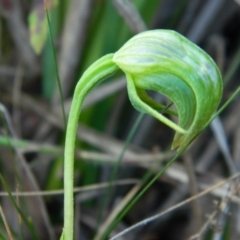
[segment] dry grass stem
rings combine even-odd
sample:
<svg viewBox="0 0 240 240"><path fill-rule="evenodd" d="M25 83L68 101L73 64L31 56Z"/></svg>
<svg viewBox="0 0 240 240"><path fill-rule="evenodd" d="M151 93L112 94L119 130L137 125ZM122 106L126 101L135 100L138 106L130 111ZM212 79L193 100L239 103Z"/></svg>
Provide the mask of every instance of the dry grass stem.
<svg viewBox="0 0 240 240"><path fill-rule="evenodd" d="M95 236L94 240L101 240L103 236L103 235L107 230L116 218L121 211L123 211L123 210L127 205L133 198L137 193L140 190L141 186L140 184L137 184L129 191L121 201L121 202L117 204L117 205L113 210L110 215L109 215L105 221L100 227L98 231L96 236Z"/></svg>
<svg viewBox="0 0 240 240"><path fill-rule="evenodd" d="M24 197L25 196L29 197L36 196L45 196L60 195L64 193L64 190L62 189L58 190L40 191L23 192L19 191L20 192L11 192L12 196ZM74 189L74 193L77 193L91 191L95 191L95 190L107 188L109 185L109 183L102 183L98 184L94 184L89 186L79 187L75 187ZM140 181L137 179L125 179L123 180L119 180L112 182L113 186L120 186L136 184ZM0 196L3 197L7 197L9 193L5 192L0 192Z"/></svg>
<svg viewBox="0 0 240 240"><path fill-rule="evenodd" d="M3 221L4 225L6 229L9 240L14 240L14 239L11 232L8 224L6 219L2 208L0 204L0 214Z"/></svg>

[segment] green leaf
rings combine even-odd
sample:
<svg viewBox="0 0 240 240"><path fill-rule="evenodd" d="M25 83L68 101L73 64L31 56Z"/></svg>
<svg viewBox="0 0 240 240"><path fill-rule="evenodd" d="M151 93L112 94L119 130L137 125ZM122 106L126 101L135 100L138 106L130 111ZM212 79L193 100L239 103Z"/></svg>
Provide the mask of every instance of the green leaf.
<svg viewBox="0 0 240 240"><path fill-rule="evenodd" d="M58 2L57 0L40 1L36 0L35 1L32 10L29 15L28 20L29 24L30 36L30 43L34 50L37 54L41 53L42 50L46 41L48 32L47 19L46 17L44 4L46 3L46 6L48 10L49 10L56 6Z"/></svg>
<svg viewBox="0 0 240 240"><path fill-rule="evenodd" d="M200 48L181 35L174 31L168 30L153 30L138 34L127 42L114 56L113 60L123 71L127 76L129 98L136 109L149 114L155 117L176 131L173 143L171 148L179 148L189 144L196 135L205 125L209 120L218 106L222 96L222 78L217 66L211 58ZM154 105L149 103L139 95L139 89L148 90L154 90L168 97L177 107L179 119L178 125L165 117L155 109Z"/></svg>

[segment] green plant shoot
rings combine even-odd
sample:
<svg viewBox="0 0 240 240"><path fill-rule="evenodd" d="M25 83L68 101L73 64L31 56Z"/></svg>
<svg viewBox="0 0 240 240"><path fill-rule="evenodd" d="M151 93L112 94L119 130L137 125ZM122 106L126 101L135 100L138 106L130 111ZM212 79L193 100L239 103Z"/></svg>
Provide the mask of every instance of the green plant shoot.
<svg viewBox="0 0 240 240"><path fill-rule="evenodd" d="M176 131L172 145L172 149L181 149L189 145L193 139L205 126L212 116L220 102L222 95L222 79L218 68L210 56L197 46L181 35L174 31L168 30L152 30L138 34L131 39L118 51L114 54L109 54L103 57L91 65L85 72L77 84L74 94L69 116L66 136L64 160L64 227L61 239L69 240L73 240L73 221L74 217L73 212L73 178L75 139L82 102L89 91L103 80L113 74L120 68L126 74L128 94L130 100L134 108L141 112L148 113L171 128ZM178 116L178 124L177 124L164 116L159 112L166 107L156 102L148 96L146 90L154 90L168 97L175 105L177 109L177 113L171 110L167 112Z"/></svg>

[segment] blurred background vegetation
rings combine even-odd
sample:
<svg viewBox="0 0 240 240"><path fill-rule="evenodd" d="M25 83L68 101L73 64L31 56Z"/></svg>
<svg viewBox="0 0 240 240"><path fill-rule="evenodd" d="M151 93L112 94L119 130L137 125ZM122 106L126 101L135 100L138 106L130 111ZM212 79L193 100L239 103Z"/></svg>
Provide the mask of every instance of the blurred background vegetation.
<svg viewBox="0 0 240 240"><path fill-rule="evenodd" d="M58 239L62 230L63 218L63 155L65 131L64 114L68 115L74 88L79 78L90 64L105 54L116 52L131 36L148 29L175 29L207 51L217 63L222 73L224 82L224 103L239 85L240 63L240 1L232 0L46 0L44 5L44 0L0 0L0 179L0 239ZM84 110L80 117L76 143L75 182L76 189L75 200L75 239L104 239L104 232L142 186L141 180L147 175L154 176L175 153L169 150L174 132L151 117L147 116L140 118L138 113L132 108L127 96L125 79L119 70L117 75L106 81L91 92L84 102ZM205 190L238 172L240 168L240 113L240 98L236 97L234 101L192 145L188 150L148 191L133 207L112 231L112 236L138 222L163 211ZM206 239L240 239L240 229L239 186L238 181L232 182L228 181L226 185L213 189L206 194L168 212L154 221L126 234L121 239L157 240ZM152 96L160 102L167 103L167 99L151 91ZM62 95L57 80L60 80ZM122 158L118 157L127 148Z"/></svg>

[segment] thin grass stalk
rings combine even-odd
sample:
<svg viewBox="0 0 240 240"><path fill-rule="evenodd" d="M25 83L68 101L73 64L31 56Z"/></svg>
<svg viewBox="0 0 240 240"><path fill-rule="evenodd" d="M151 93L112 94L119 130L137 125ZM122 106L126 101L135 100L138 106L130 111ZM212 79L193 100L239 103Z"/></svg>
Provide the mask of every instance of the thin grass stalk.
<svg viewBox="0 0 240 240"><path fill-rule="evenodd" d="M62 112L63 118L65 128L66 130L67 123L66 114L64 104L63 93L62 89L61 84L59 73L58 65L57 60L55 48L53 42L52 32L51 30L50 19L48 10L46 0L44 0L45 12L46 12L48 27L50 40L52 48L54 60L54 63L56 75L58 87L60 93L61 105Z"/></svg>

